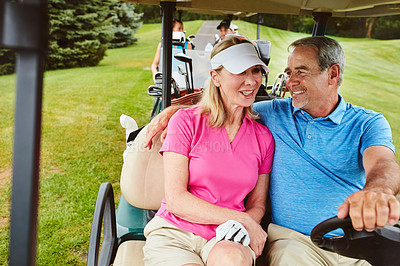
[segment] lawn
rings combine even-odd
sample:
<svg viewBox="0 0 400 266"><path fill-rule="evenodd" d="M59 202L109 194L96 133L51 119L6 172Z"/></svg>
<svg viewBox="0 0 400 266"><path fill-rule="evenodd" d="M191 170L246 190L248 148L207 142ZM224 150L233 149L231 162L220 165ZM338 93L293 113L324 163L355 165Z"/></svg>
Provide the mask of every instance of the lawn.
<svg viewBox="0 0 400 266"><path fill-rule="evenodd" d="M119 116L123 113L130 115L136 119L139 125L145 125L149 120L153 99L147 95L147 87L152 81L150 67L161 33L161 24L143 25L135 36L139 39L137 43L127 48L108 50L105 59L96 67L49 71L45 73L44 87L41 155L39 216L37 265L85 265L92 217L98 189L100 184L107 181L112 182L117 202L119 198L119 177L122 164L122 153L125 147L125 131L119 124ZM367 107L383 113L392 125L394 144L400 146L400 100L397 92L397 79L400 73L396 59L400 51L400 40L385 41L337 38L342 44L347 56L347 63L344 82L340 92L348 102ZM15 75L9 75L0 77L0 168L0 265L7 265L8 241L9 204L12 162L13 122L15 103ZM271 41L272 47L270 68L271 72L270 82L285 67L287 55L286 47L291 41L306 35L262 27L261 38ZM256 25L236 20L241 33L254 40L256 35ZM202 21L185 22L187 34L196 33Z"/></svg>

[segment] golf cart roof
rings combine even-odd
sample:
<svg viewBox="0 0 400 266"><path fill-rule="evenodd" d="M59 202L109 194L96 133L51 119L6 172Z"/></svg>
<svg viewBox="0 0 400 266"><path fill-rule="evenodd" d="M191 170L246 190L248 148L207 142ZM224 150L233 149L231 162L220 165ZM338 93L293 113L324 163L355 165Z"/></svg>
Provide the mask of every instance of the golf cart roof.
<svg viewBox="0 0 400 266"><path fill-rule="evenodd" d="M248 1L239 0L169 0L169 2L176 2L176 9L190 12L199 13L231 14L239 16L248 16L256 13L277 14L306 15L312 15L313 12L325 12L332 13L332 17L373 17L400 14L400 0L338 0L334 1L330 0L246 0ZM159 5L164 1L156 0L124 0L127 1L142 4Z"/></svg>

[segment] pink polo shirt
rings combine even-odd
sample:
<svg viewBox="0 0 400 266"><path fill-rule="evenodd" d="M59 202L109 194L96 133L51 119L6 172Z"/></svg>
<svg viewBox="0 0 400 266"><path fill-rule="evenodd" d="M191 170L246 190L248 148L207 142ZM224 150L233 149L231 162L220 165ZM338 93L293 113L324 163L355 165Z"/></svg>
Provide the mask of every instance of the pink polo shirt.
<svg viewBox="0 0 400 266"><path fill-rule="evenodd" d="M159 152L168 151L178 153L189 157L189 172L188 191L194 195L206 201L219 206L239 211L245 212L244 199L255 187L259 174L265 174L271 172L274 149L274 140L268 128L245 116L244 120L234 140L230 143L225 127L219 128L207 127L208 116L200 116L199 111L200 106L180 110L172 117L168 125L167 136ZM165 198L157 214L179 228L192 232L208 240L214 237L217 225L198 224L189 222L179 218L166 210Z"/></svg>

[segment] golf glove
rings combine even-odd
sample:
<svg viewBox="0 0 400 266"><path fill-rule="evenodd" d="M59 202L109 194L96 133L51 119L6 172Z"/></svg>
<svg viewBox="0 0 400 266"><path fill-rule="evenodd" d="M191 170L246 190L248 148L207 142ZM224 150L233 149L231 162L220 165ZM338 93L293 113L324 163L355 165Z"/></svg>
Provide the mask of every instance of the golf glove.
<svg viewBox="0 0 400 266"><path fill-rule="evenodd" d="M248 233L247 231L242 224L236 221L232 220L229 220L223 224L219 225L216 230L216 241L226 240L235 242L245 245L243 246L248 246L250 242L250 238Z"/></svg>

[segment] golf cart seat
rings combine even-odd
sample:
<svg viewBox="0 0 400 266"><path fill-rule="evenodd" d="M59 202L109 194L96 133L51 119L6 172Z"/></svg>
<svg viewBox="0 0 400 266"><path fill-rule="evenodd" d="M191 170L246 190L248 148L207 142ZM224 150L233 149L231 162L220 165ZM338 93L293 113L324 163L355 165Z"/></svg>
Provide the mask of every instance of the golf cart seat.
<svg viewBox="0 0 400 266"><path fill-rule="evenodd" d="M90 239L87 265L143 265L143 253L142 249L145 243L145 238L143 235L143 230L147 222L146 210L156 210L161 206L161 202L164 197L164 193L163 162L162 157L158 152L161 147L161 143L159 139L160 133L156 135L153 141L153 146L151 150L144 148L144 143L146 136L147 126L137 131L139 131L126 153L120 180L121 196L117 211L115 212L112 188L111 183L103 183L100 188L95 209ZM100 257L98 256L100 244L103 216L104 214L103 241L101 245Z"/></svg>
<svg viewBox="0 0 400 266"><path fill-rule="evenodd" d="M260 59L268 66L268 65L270 61L271 41L261 40L254 40L253 43L255 43L256 46L259 54Z"/></svg>
<svg viewBox="0 0 400 266"><path fill-rule="evenodd" d="M143 265L143 253L142 249L145 244L145 239L143 232L145 226L150 218L149 213L160 208L164 195L164 184L163 163L162 156L157 152L161 149L160 133L155 136L153 140L153 146L151 150L144 148L144 143L146 136L147 126L136 131L136 136L126 152L121 174L120 183L121 196L117 211L115 211L114 198L112 187L110 183L105 183L101 184L97 199L92 226L90 239L87 265L112 265L116 266L121 265L127 266L132 265L138 266ZM264 221L269 214L264 217L262 224L266 231L268 223ZM266 265L260 257L255 265ZM128 140L132 139L135 134L131 133ZM101 245L101 231L103 231L103 239Z"/></svg>
<svg viewBox="0 0 400 266"><path fill-rule="evenodd" d="M256 46L260 58L268 67L268 65L270 61L271 43L270 41L262 40L255 40L251 42ZM271 91L272 87L266 87L266 85L262 84L256 96L255 102L270 100L271 100L277 97L277 95L268 93L268 89ZM268 82L268 76L265 76L265 84L269 83Z"/></svg>
<svg viewBox="0 0 400 266"><path fill-rule="evenodd" d="M162 157L158 152L162 146L158 135L154 138L152 150L144 149L144 141L146 137L147 126L139 133L128 150L126 155L121 174L120 185L122 196L130 205L143 210L157 210L161 206L161 202L164 197L164 185L163 162ZM142 249L145 243L144 238L140 239L129 239L129 236L125 242L123 235L121 242L117 250L116 256L114 261L114 265L143 265L143 253Z"/></svg>

